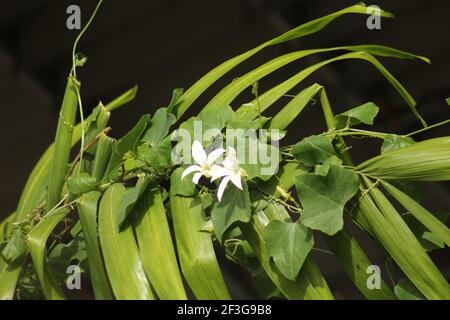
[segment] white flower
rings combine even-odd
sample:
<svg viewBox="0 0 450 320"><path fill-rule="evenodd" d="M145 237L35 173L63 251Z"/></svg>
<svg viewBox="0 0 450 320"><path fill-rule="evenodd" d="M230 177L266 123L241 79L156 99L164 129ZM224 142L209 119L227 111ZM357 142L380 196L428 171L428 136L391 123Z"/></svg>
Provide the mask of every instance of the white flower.
<svg viewBox="0 0 450 320"><path fill-rule="evenodd" d="M211 181L213 181L219 178L223 177L219 185L217 195L219 201L221 201L224 192L228 183L231 181L238 189L243 190L242 185L242 169L240 168L238 160L236 156L236 150L233 148L228 148L226 157L222 164L222 167L216 165L212 172Z"/></svg>
<svg viewBox="0 0 450 320"><path fill-rule="evenodd" d="M182 175L182 180L188 175L195 172L192 181L196 184L198 184L199 180L202 176L208 177L212 177L215 171L219 169L219 166L213 164L225 151L224 149L220 148L214 150L207 155L202 145L199 141L195 140L192 145L192 156L196 163L196 165L192 165L185 169Z"/></svg>

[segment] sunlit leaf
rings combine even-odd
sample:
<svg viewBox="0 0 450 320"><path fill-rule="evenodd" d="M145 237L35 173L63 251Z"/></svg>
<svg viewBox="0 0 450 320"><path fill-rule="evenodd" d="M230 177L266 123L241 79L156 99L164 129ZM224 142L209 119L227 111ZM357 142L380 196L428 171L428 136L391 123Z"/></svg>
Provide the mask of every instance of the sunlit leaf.
<svg viewBox="0 0 450 320"><path fill-rule="evenodd" d="M357 107L356 107L338 115L335 117L336 123L336 128L341 129L347 127L352 127L356 125L361 123L371 125L374 123L374 120L377 115L379 111L379 107L372 102L369 102Z"/></svg>

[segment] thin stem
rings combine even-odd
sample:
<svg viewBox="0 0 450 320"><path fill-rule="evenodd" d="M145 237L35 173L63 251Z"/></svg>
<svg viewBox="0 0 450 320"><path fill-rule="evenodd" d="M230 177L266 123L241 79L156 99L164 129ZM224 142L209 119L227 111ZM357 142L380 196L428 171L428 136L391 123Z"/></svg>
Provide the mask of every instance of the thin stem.
<svg viewBox="0 0 450 320"><path fill-rule="evenodd" d="M78 43L84 34L87 30L94 19L103 1L104 0L99 0L99 1L90 18L85 26L79 34L76 39L73 46L72 51L72 66L71 75L72 73L74 77L76 77L76 73L77 61L76 63L77 57L76 50Z"/></svg>
<svg viewBox="0 0 450 320"><path fill-rule="evenodd" d="M334 255L334 253L330 251L324 249L313 247L312 250L313 250L324 253L331 255L335 256Z"/></svg>
<svg viewBox="0 0 450 320"><path fill-rule="evenodd" d="M406 135L405 136L405 137L409 137L426 131L432 129L433 129L440 126L450 123L450 119L447 119L447 120L437 123L413 132Z"/></svg>

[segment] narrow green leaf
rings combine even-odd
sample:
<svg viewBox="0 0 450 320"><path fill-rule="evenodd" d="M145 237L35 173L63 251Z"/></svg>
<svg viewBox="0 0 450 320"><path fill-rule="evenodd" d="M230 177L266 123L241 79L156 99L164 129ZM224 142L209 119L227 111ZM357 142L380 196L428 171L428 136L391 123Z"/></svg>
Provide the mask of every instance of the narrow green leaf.
<svg viewBox="0 0 450 320"><path fill-rule="evenodd" d="M43 199L43 194L48 181L48 175L51 161L53 156L54 144L51 144L41 157L35 166L28 179L20 197L16 215L16 221L23 220L27 214L32 213ZM120 107L134 99L138 87L134 87L123 94L106 105L105 107L108 111L112 111ZM81 137L81 124L78 124L74 129L72 137L71 147L74 147L79 141ZM96 114L92 114L85 120L87 122L94 118Z"/></svg>
<svg viewBox="0 0 450 320"><path fill-rule="evenodd" d="M142 260L145 270L159 298L165 300L183 300L187 299L183 284L181 278L173 244L163 202L159 188L154 188L147 191L137 205L136 210L138 217L135 229Z"/></svg>
<svg viewBox="0 0 450 320"><path fill-rule="evenodd" d="M370 45L359 45L357 46L346 46L338 47L303 50L293 52L282 55L264 64L242 76L234 80L214 97L210 101L206 106L204 110L209 110L216 109L221 105L226 105L231 104L234 99L247 88L251 86L264 77L284 66L294 61L308 56L314 54L335 51L364 51L370 54L384 56L399 58L418 58L427 60L427 59L419 56L384 46ZM258 111L259 107L254 110Z"/></svg>
<svg viewBox="0 0 450 320"><path fill-rule="evenodd" d="M408 279L404 278L403 277L396 285L394 289L395 293L399 300L425 300L425 298L412 283Z"/></svg>
<svg viewBox="0 0 450 320"><path fill-rule="evenodd" d="M54 150L54 144L51 144L47 149L36 164L27 180L27 181L20 197L14 221L22 221L26 216L34 211L38 205L44 201L49 172ZM12 299L14 292L16 283L21 271L21 266L13 268L5 268L0 274L0 281L3 285L0 288L0 299ZM135 96L138 88L134 87L109 103L105 107L107 111L112 111L122 106L132 100ZM75 146L81 138L82 126L79 124L74 128L72 136L71 147ZM86 119L87 122L95 116L93 114Z"/></svg>
<svg viewBox="0 0 450 320"><path fill-rule="evenodd" d="M448 227L426 209L413 199L403 192L397 188L387 182L383 182L383 185L390 194L410 213L419 221L443 241L444 241L447 246L450 246L450 231Z"/></svg>
<svg viewBox="0 0 450 320"><path fill-rule="evenodd" d="M385 196L367 179L363 179L369 191L359 200L360 208L372 231L394 260L405 274L424 295L429 299L448 299L450 296L450 286L420 244L397 211Z"/></svg>
<svg viewBox="0 0 450 320"><path fill-rule="evenodd" d="M187 177L183 179L181 178L184 170L184 168L176 168L172 174L171 179L170 195L176 196L175 195L190 197L191 197L197 194L196 186L192 181L192 180Z"/></svg>
<svg viewBox="0 0 450 320"><path fill-rule="evenodd" d="M113 139L109 137L104 134L101 134L97 145L97 149L95 153L91 175L100 181L103 177L105 173L111 154L114 141Z"/></svg>
<svg viewBox="0 0 450 320"><path fill-rule="evenodd" d="M138 90L138 86L134 86L110 102L105 106L107 110L112 111L132 101L136 96Z"/></svg>
<svg viewBox="0 0 450 320"><path fill-rule="evenodd" d="M380 289L372 290L367 285L367 278L368 280L367 268L373 264L367 257L355 238L349 234L344 227L344 229L332 236L325 235L325 240L339 262L342 266L349 277L356 286L365 297L372 300L394 300L395 296L383 279L380 284Z"/></svg>
<svg viewBox="0 0 450 320"><path fill-rule="evenodd" d="M118 230L121 230L122 227L126 225L127 218L128 216L136 205L138 201L144 193L150 182L151 181L147 175L139 177L139 178L135 186L127 189L119 203L118 213L116 218L117 218L118 225L117 226Z"/></svg>
<svg viewBox="0 0 450 320"><path fill-rule="evenodd" d="M107 277L100 248L97 225L97 216L99 200L101 196L100 192L95 191L83 195L77 203L78 212L83 232L85 238L88 256L88 264L90 276L95 298L101 300L109 300L113 299L113 295Z"/></svg>
<svg viewBox="0 0 450 320"><path fill-rule="evenodd" d="M46 243L52 232L58 224L71 210L63 208L48 213L32 230L27 236L27 240L34 267L36 271L44 293L46 298L50 300L59 299L66 299L62 290L56 283L54 279L50 273L48 268L48 264L46 256Z"/></svg>
<svg viewBox="0 0 450 320"><path fill-rule="evenodd" d="M50 164L50 168L46 206L46 210L49 211L60 201L64 180L67 170L69 160L73 130L76 118L78 103L77 89L79 91L79 84L75 78L71 76L69 76L62 104L54 143L55 147Z"/></svg>
<svg viewBox="0 0 450 320"><path fill-rule="evenodd" d="M277 37L262 44L257 47L231 59L223 63L209 72L188 89L180 98L180 102L174 109L175 116L179 119L184 113L200 95L216 81L235 67L265 48L312 34L317 32L323 29L330 23L341 16L347 14L371 14L364 4L361 3L356 5L348 7L328 15L303 24ZM384 17L393 17L391 14L381 10L380 15Z"/></svg>
<svg viewBox="0 0 450 320"><path fill-rule="evenodd" d="M180 183L180 168L177 173L171 175L170 206L174 228L178 254L180 261L182 271L187 282L194 294L199 299L230 299L229 293L222 276L215 254L210 234L201 231L206 223L202 206L202 200L198 197L187 197L179 196L173 188Z"/></svg>
<svg viewBox="0 0 450 320"><path fill-rule="evenodd" d="M303 90L297 95L278 113L270 120L269 125L269 129L276 129L283 130L287 128L297 117L302 111L318 92L322 88L319 84L315 84Z"/></svg>
<svg viewBox="0 0 450 320"><path fill-rule="evenodd" d="M415 108L416 104L415 100L397 79L373 56L369 53L370 49L369 51L353 52L341 55L318 63L304 69L287 80L265 92L258 97L258 100L254 99L250 104L255 105L259 102L260 110L264 111L302 81L319 69L331 63L332 63L349 59L359 59L368 62L378 69L379 72L386 78L402 97L409 106L417 118L421 121L422 125L426 126L425 122ZM255 118L255 114L251 112L245 112L245 110L237 110L238 119L245 120L250 120Z"/></svg>
<svg viewBox="0 0 450 320"><path fill-rule="evenodd" d="M119 232L117 228L117 219L118 209L122 198L125 193L125 187L121 184L113 184L105 193L100 202L99 213L99 234L101 247L103 252L106 269L112 289L116 298L120 300L146 300L155 298L145 274L134 237L133 231L130 226Z"/></svg>
<svg viewBox="0 0 450 320"><path fill-rule="evenodd" d="M370 159L357 166L356 170L377 178L384 180L411 181L445 181L450 180L450 137L441 137L418 142L394 151L388 152Z"/></svg>
<svg viewBox="0 0 450 320"><path fill-rule="evenodd" d="M432 251L438 249L442 249L446 246L443 240L439 236L434 233L430 231L411 214L407 213L402 215L403 218L413 233L427 252ZM444 225L446 222L449 214L445 213L436 213L435 215Z"/></svg>

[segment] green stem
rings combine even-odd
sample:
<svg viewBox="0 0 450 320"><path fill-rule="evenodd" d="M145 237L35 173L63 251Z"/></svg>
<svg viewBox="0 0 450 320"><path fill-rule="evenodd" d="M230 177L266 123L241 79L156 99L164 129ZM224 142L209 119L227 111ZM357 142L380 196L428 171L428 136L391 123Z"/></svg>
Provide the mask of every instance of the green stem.
<svg viewBox="0 0 450 320"><path fill-rule="evenodd" d="M404 136L408 137L424 132L428 130L433 129L440 126L450 123L450 119L448 119L446 120L429 126L413 132L406 135Z"/></svg>
<svg viewBox="0 0 450 320"><path fill-rule="evenodd" d="M62 105L56 133L54 153L51 161L49 178L48 183L48 190L46 206L47 211L54 207L59 202L69 161L74 124L76 119L76 115L78 103L77 91L76 86L80 85L72 75L68 77L66 89Z"/></svg>

